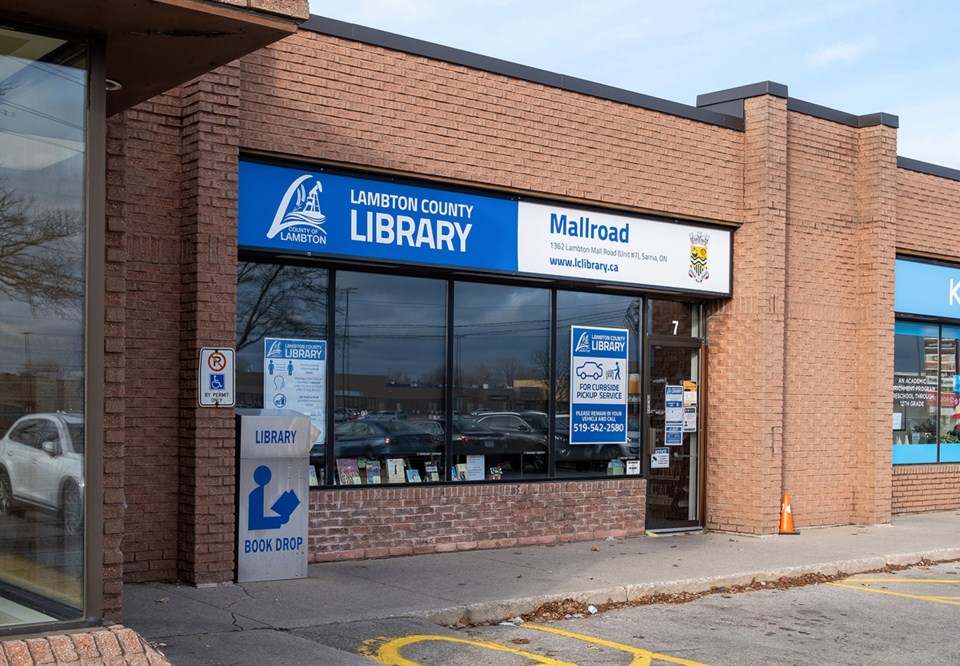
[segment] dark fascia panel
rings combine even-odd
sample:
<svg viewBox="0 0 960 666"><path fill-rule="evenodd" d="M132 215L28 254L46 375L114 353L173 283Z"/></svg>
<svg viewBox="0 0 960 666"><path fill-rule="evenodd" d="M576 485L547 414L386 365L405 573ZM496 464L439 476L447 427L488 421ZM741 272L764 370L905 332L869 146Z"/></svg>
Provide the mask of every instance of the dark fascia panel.
<svg viewBox="0 0 960 666"><path fill-rule="evenodd" d="M861 128L881 125L895 128L899 128L899 120L898 116L881 112L863 115L854 115L819 105L788 97L788 110L823 119L856 128Z"/></svg>
<svg viewBox="0 0 960 666"><path fill-rule="evenodd" d="M944 178L956 181L960 181L960 170L941 166L913 159L897 156L897 167L902 169L914 171L925 174Z"/></svg>
<svg viewBox="0 0 960 666"><path fill-rule="evenodd" d="M301 25L301 29L381 47L526 81L620 103L736 130L744 130L744 119L708 109L703 109L655 97L552 72L425 41L315 15L311 15L309 19Z"/></svg>
<svg viewBox="0 0 960 666"><path fill-rule="evenodd" d="M877 113L858 116L794 98L789 97L787 85L769 81L757 83L701 95L697 99L697 106L743 117L743 101L748 98L766 95L786 98L788 110L823 119L852 127L860 128L881 125L897 128L900 124L897 116L885 113Z"/></svg>

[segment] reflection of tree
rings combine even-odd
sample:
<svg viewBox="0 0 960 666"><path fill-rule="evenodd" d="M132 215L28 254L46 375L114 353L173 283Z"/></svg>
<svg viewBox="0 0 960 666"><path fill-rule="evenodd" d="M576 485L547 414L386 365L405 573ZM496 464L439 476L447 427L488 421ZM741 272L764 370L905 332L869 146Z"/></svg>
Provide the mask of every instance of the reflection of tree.
<svg viewBox="0 0 960 666"><path fill-rule="evenodd" d="M513 386L517 380L526 370L518 358L512 357L502 357L495 360L494 366L494 370L497 382L502 386Z"/></svg>
<svg viewBox="0 0 960 666"><path fill-rule="evenodd" d="M569 390L569 364L563 356L558 354L555 364L556 372L556 386L558 403L568 400ZM534 352L532 362L535 376L547 382L550 375L550 358L548 350L544 349L540 349Z"/></svg>
<svg viewBox="0 0 960 666"><path fill-rule="evenodd" d="M237 350L261 341L265 336L326 339L327 278L326 271L301 267L245 262L238 262L238 289Z"/></svg>
<svg viewBox="0 0 960 666"><path fill-rule="evenodd" d="M36 311L50 310L60 313L79 310L82 306L83 282L79 269L82 249L80 238L83 231L83 219L77 212L54 209L41 209L36 213L34 202L0 186L0 291L11 299L29 304Z"/></svg>

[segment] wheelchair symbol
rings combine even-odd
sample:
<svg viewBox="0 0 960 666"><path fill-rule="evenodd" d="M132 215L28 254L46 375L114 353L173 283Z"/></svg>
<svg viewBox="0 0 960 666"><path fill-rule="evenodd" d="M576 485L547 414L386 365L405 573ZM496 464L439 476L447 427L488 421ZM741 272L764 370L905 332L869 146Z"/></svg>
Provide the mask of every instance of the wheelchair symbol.
<svg viewBox="0 0 960 666"><path fill-rule="evenodd" d="M225 387L225 376L222 374L211 374L210 377L209 386L210 390L223 390Z"/></svg>

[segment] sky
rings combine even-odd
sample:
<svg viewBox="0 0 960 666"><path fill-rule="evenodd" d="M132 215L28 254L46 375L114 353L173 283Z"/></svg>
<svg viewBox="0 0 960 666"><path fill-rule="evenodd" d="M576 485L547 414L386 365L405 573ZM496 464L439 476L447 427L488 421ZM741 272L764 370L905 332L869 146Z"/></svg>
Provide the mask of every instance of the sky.
<svg viewBox="0 0 960 666"><path fill-rule="evenodd" d="M943 0L808 0L799 3L774 0L411 0L309 0L312 13L694 106L697 95L768 80L787 85L789 96L856 115L885 112L899 117L898 155L960 170L960 123L955 122L960 108L960 32L960 4Z"/></svg>

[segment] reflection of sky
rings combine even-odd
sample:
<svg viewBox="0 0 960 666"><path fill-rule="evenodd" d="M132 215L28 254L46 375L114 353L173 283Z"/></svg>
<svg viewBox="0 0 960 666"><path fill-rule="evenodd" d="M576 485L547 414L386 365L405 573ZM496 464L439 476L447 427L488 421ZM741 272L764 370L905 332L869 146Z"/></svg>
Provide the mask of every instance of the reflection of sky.
<svg viewBox="0 0 960 666"><path fill-rule="evenodd" d="M430 381L444 367L447 327L446 280L346 272L337 274L336 335L336 373L383 375L387 377ZM458 282L455 287L454 359L464 369L482 364L491 367L511 367L520 374L541 373L549 346L550 318L550 291L540 288ZM558 347L561 360L569 356L569 329L572 324L631 329L632 353L638 342L634 323L637 313L629 308L638 301L634 297L561 291L558 295ZM256 344L239 351L244 360L239 367L258 368L262 362L262 344ZM270 331L269 336L288 337L277 331Z"/></svg>
<svg viewBox="0 0 960 666"><path fill-rule="evenodd" d="M86 109L86 71L45 63L29 63L7 56L0 57L0 187L33 204L27 208L27 216L35 216L47 208L71 211L82 219L84 202L84 121ZM34 367L56 365L64 372L80 372L83 368L83 325L80 303L66 313L34 311L24 302L0 293L0 310L3 314L0 324L0 372L22 372L29 361ZM83 238L78 237L44 250L75 255L76 260L72 265L76 279L82 281Z"/></svg>
<svg viewBox="0 0 960 666"><path fill-rule="evenodd" d="M34 136L83 141L85 116L86 70L46 63L33 63L23 66L25 61L7 56L0 56L0 62L7 64L12 60L20 67L10 76L0 81L3 92L0 106L3 110L3 118L0 124L5 132L15 132Z"/></svg>
<svg viewBox="0 0 960 666"><path fill-rule="evenodd" d="M348 357L340 356L338 370L345 361L351 374L380 374L393 377L398 375L416 379L444 366L446 319L446 284L440 280L341 272L337 279L337 317L336 334L345 338ZM338 342L338 353L344 354L343 339Z"/></svg>
<svg viewBox="0 0 960 666"><path fill-rule="evenodd" d="M456 287L455 338L455 352L457 361L465 367L471 364L507 362L529 369L536 365L538 353L542 356L549 350L550 292L546 289L466 283L459 283Z"/></svg>
<svg viewBox="0 0 960 666"><path fill-rule="evenodd" d="M78 371L83 369L82 336L82 322L78 313L70 317L54 313L32 313L28 305L7 299L0 294L0 311L4 312L0 323L0 372L18 373L26 368L28 352L32 365L53 364L70 371Z"/></svg>

